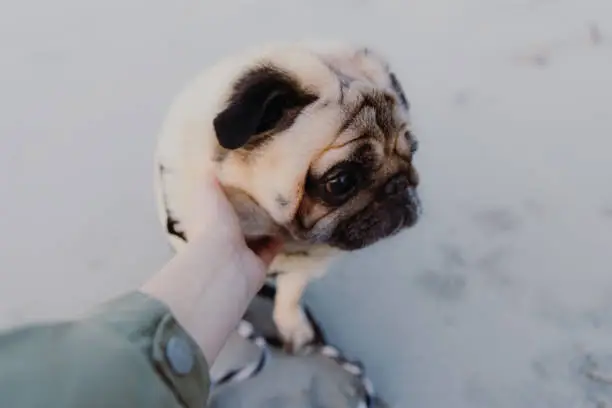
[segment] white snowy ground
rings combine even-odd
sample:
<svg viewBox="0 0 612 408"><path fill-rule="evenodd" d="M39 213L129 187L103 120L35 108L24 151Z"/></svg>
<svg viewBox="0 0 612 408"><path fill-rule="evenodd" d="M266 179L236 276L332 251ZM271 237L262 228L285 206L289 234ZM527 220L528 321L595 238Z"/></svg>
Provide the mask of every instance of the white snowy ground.
<svg viewBox="0 0 612 408"><path fill-rule="evenodd" d="M307 298L333 341L364 362L377 387L395 407L437 408L563 408L612 406L612 8L611 0L228 0L224 1L78 0L5 1L0 7L0 231L0 325L10 325L28 320L66 316L140 283L170 256L154 215L151 187L151 157L155 133L172 96L199 69L227 51L271 39L314 37L362 40L390 55L412 103L421 147L418 164L422 174L426 216L417 228L339 264L334 272L310 289Z"/></svg>

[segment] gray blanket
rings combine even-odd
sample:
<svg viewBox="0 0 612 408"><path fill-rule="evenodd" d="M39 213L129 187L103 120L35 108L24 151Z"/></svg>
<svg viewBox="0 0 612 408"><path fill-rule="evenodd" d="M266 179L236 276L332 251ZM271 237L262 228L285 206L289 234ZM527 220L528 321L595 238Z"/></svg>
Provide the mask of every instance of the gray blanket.
<svg viewBox="0 0 612 408"><path fill-rule="evenodd" d="M371 398L361 377L352 373L336 360L316 351L303 355L290 355L275 347L270 347L269 358L262 370L249 379L215 386L211 393L210 408L383 408L388 407L379 398ZM259 360L261 349L252 342L235 333L229 340L211 371L213 378L217 378L224 373L234 369L238 369ZM257 332L269 339L277 338L277 334L271 319L272 302L263 296L254 300L244 318L251 323ZM323 337L319 335L319 342L323 342Z"/></svg>

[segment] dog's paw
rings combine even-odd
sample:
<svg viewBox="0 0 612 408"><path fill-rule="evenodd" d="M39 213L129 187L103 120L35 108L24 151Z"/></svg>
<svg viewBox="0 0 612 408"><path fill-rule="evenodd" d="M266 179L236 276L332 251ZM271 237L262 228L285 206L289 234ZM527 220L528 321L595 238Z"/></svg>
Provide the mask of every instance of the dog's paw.
<svg viewBox="0 0 612 408"><path fill-rule="evenodd" d="M275 311L274 316L274 321L282 339L284 344L284 348L287 352L294 353L299 351L315 339L315 331L305 313L300 307L296 309Z"/></svg>

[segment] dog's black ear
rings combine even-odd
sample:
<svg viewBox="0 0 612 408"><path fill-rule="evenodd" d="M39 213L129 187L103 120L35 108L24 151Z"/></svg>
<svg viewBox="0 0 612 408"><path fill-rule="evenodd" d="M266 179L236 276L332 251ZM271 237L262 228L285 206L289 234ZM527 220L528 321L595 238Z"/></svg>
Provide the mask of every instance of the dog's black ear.
<svg viewBox="0 0 612 408"><path fill-rule="evenodd" d="M297 80L293 78L287 73L273 67L259 67L248 72L236 82L226 108L215 117L213 123L218 141L222 147L231 150L240 148L246 145L253 136L263 134L272 130L289 127L302 109L314 101L316 97L302 88Z"/></svg>

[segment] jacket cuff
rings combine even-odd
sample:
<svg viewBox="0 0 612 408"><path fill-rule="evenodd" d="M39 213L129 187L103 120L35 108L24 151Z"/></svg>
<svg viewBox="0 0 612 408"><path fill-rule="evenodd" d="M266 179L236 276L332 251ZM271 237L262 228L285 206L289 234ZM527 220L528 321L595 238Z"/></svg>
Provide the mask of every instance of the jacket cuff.
<svg viewBox="0 0 612 408"><path fill-rule="evenodd" d="M209 367L203 354L196 343L175 319L166 305L159 301L141 292L132 292L106 303L95 309L89 314L90 318L108 325L115 331L123 336L144 354L158 374L173 392L180 403L189 408L200 408L206 405L210 388Z"/></svg>

